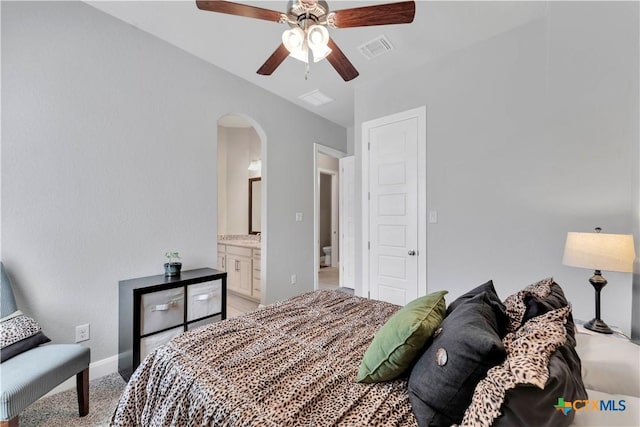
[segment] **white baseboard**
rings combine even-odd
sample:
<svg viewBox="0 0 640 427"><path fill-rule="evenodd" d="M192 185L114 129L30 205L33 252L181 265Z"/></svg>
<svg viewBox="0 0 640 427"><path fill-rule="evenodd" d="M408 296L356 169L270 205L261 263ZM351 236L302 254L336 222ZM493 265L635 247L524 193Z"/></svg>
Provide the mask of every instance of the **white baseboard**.
<svg viewBox="0 0 640 427"><path fill-rule="evenodd" d="M90 380L96 379L117 372L118 368L118 356L117 354L95 362L90 363L89 376ZM44 396L42 397L46 397L57 393L76 388L76 377L75 375L56 387Z"/></svg>

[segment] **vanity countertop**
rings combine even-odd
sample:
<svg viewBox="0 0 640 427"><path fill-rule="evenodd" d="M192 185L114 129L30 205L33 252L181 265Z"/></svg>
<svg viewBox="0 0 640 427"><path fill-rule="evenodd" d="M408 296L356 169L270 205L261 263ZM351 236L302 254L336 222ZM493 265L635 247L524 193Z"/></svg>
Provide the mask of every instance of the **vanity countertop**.
<svg viewBox="0 0 640 427"><path fill-rule="evenodd" d="M218 244L222 244L226 245L235 246L246 247L254 249L261 249L261 241L256 239L238 238L232 238L225 236L218 239Z"/></svg>

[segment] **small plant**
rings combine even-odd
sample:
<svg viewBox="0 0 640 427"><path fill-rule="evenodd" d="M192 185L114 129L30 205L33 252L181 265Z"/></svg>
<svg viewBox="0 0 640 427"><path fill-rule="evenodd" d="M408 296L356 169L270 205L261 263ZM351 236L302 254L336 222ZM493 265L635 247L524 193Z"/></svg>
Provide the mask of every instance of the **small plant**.
<svg viewBox="0 0 640 427"><path fill-rule="evenodd" d="M169 265L170 264L174 264L180 261L177 260L180 260L179 252L167 252L166 251L165 256L168 260Z"/></svg>
<svg viewBox="0 0 640 427"><path fill-rule="evenodd" d="M179 252L166 252L165 257L167 258L168 262L164 264L165 276L179 276L181 271L182 263L178 260L180 260Z"/></svg>

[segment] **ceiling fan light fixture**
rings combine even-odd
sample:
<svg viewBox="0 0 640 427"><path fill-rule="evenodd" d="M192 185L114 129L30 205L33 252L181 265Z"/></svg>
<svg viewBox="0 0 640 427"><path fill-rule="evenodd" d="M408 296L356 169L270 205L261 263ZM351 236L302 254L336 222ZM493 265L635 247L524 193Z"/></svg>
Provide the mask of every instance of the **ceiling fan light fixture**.
<svg viewBox="0 0 640 427"><path fill-rule="evenodd" d="M313 59L314 63L316 63L326 58L332 51L329 47L325 46L324 47L312 48Z"/></svg>
<svg viewBox="0 0 640 427"><path fill-rule="evenodd" d="M305 78L309 75L309 61L317 62L325 58L345 82L351 81L360 74L338 46L328 35L327 26L334 28L346 28L413 23L416 10L416 0L408 0L391 3L353 7L330 12L326 0L289 0L288 11L283 13L268 9L222 0L209 1L196 0L197 9L208 11L246 17L291 25L292 29L282 33L282 42L257 71L261 75L271 75L287 57L291 56L307 64Z"/></svg>
<svg viewBox="0 0 640 427"><path fill-rule="evenodd" d="M285 46L290 53L293 53L302 50L304 45L305 40L305 36L304 32L301 28L297 27L289 30L284 31L282 35L282 41Z"/></svg>
<svg viewBox="0 0 640 427"><path fill-rule="evenodd" d="M327 46L329 39L329 34L327 28L321 25L313 25L307 29L307 44L312 51L314 62L319 62L331 53L331 49Z"/></svg>
<svg viewBox="0 0 640 427"><path fill-rule="evenodd" d="M307 33L307 40L310 48L313 49L323 46L326 47L328 43L329 37L328 31L325 26L319 25L313 25L308 28Z"/></svg>
<svg viewBox="0 0 640 427"><path fill-rule="evenodd" d="M289 30L284 31L282 37L283 44L289 52L290 56L303 62L308 63L309 52L305 35L305 33L300 27L296 27Z"/></svg>

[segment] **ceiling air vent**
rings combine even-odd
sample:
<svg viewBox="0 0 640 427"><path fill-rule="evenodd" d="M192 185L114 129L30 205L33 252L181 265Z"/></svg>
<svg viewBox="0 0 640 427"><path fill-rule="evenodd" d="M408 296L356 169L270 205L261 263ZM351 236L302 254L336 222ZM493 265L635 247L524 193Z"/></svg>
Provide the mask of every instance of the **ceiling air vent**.
<svg viewBox="0 0 640 427"><path fill-rule="evenodd" d="M383 35L382 35L358 47L360 51L367 59L372 59L393 50L393 47L388 39Z"/></svg>
<svg viewBox="0 0 640 427"><path fill-rule="evenodd" d="M299 98L309 104L314 106L318 106L335 101L328 96L318 90L313 91L299 96Z"/></svg>

